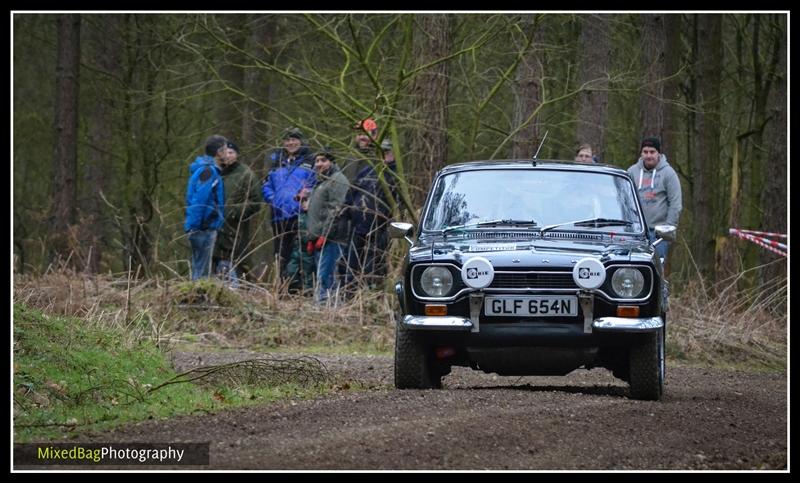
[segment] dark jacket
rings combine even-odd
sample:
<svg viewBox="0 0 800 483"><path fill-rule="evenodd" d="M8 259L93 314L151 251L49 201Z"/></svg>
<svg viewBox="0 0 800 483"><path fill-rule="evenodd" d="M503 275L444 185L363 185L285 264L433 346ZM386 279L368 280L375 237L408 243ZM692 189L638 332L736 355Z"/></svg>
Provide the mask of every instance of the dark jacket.
<svg viewBox="0 0 800 483"><path fill-rule="evenodd" d="M373 162L379 162L375 157L376 153L374 147L371 143L368 147L362 149L356 145L355 150L358 154L356 157L350 157L345 159L340 162L340 169L347 178L350 183L354 183L359 173L364 169L370 166L370 160Z"/></svg>
<svg viewBox="0 0 800 483"><path fill-rule="evenodd" d="M250 243L250 220L260 208L262 203L258 179L251 169L240 162L224 168L221 172L225 190L225 221L217 236L214 257L226 260L232 260L237 263L241 261L240 258L254 247L247 247Z"/></svg>
<svg viewBox="0 0 800 483"><path fill-rule="evenodd" d="M364 236L377 229L385 229L391 217L391 205L381 184L375 168L368 165L359 172L353 185L349 191L346 201L348 218L350 223L350 229L357 235ZM382 175L396 204L398 198L397 193L396 162L385 164Z"/></svg>
<svg viewBox="0 0 800 483"><path fill-rule="evenodd" d="M308 229L312 237L316 238L322 236L334 241L345 243L349 237L346 223L341 223L344 219L341 215L345 207L345 201L350 184L347 179L334 162L327 176L318 174L317 185L312 192L309 200L308 221Z"/></svg>
<svg viewBox="0 0 800 483"><path fill-rule="evenodd" d="M307 225L308 217L307 213L301 211L298 215L298 235L295 239L290 257L283 274L283 278L290 281L290 287L309 289L313 288L313 283L316 267L313 254L309 254L306 248L309 241L313 241L312 237L309 235Z"/></svg>
<svg viewBox="0 0 800 483"><path fill-rule="evenodd" d="M272 152L268 158L267 162L272 167L262 187L263 199L272 206L272 220L276 222L296 217L299 212L299 204L294 197L302 187L311 188L315 185L315 177L312 154L307 146L302 146L293 160L287 159L286 151L282 148Z"/></svg>
<svg viewBox="0 0 800 483"><path fill-rule="evenodd" d="M224 218L224 188L221 176L213 157L205 155L196 158L189 168L190 173L185 198L186 207L184 227L185 232L210 229L218 230L222 225Z"/></svg>

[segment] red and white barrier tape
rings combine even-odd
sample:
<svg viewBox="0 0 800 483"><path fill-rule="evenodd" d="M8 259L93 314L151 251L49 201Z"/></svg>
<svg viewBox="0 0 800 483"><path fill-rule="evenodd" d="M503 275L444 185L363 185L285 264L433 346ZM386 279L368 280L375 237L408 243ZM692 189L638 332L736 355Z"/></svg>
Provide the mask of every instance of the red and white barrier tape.
<svg viewBox="0 0 800 483"><path fill-rule="evenodd" d="M750 230L744 230L732 228L731 232L735 231L737 232L754 235L764 237L783 238L787 238L787 234L775 233L769 232L765 232Z"/></svg>
<svg viewBox="0 0 800 483"><path fill-rule="evenodd" d="M729 233L738 237L755 243L773 252L782 256L787 256L788 248L786 244L783 244L776 241L765 238L752 235L742 230L732 228L729 229Z"/></svg>

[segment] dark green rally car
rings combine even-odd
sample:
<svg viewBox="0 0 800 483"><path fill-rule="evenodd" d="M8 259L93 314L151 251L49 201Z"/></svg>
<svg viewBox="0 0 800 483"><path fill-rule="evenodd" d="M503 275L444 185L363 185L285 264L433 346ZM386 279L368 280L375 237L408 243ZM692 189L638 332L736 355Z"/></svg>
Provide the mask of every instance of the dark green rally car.
<svg viewBox="0 0 800 483"><path fill-rule="evenodd" d="M410 244L405 262L403 279L395 285L400 307L396 330L395 383L397 388L439 388L454 364L501 375L565 375L578 368L605 367L630 384L631 398L655 400L662 398L665 373L664 349L668 288L653 245L675 237L675 226L655 226L656 239L651 240L634 184L625 171L611 166L528 160L472 162L448 166L437 174L425 203L418 231L409 223L391 223L392 237L406 239Z"/></svg>

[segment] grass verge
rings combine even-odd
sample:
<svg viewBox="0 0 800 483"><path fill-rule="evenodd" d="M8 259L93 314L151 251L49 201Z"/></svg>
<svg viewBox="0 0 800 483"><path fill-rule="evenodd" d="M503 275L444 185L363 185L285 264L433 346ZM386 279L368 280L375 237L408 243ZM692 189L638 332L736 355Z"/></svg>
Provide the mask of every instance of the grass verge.
<svg viewBox="0 0 800 483"><path fill-rule="evenodd" d="M786 277L774 279L761 285L745 290L736 289L736 280L724 282L709 288L697 280L685 286L680 295L670 297L671 310L667 317L668 332L666 349L668 357L696 366L709 366L761 372L785 371L787 364L788 342L787 281Z"/></svg>
<svg viewBox="0 0 800 483"><path fill-rule="evenodd" d="M176 348L211 352L242 348L272 353L364 354L391 355L394 344L394 316L396 301L392 291L364 290L348 301L335 307L318 307L309 298L287 293L284 287L273 284L247 284L238 290L231 290L215 280L192 282L174 279L145 279L81 274L64 271L38 277L14 276L14 300L47 313L79 318L89 325L120 334L122 344L146 338L164 353ZM711 287L697 280L681 284L671 297L668 318L667 354L670 359L692 365L702 365L761 371L785 371L788 351L787 280L784 276L748 289L737 286L740 275Z"/></svg>
<svg viewBox="0 0 800 483"><path fill-rule="evenodd" d="M292 348L323 347L342 352L390 353L394 342L394 295L378 291L364 291L346 302L334 307L316 306L310 298L288 293L280 287L250 284L238 290L230 290L216 280L204 279L196 282L156 279L128 280L103 276L55 272L41 277L20 276L14 279L14 300L47 313L81 318L92 324L116 329L134 339L149 337L162 351L190 344L206 350L233 348L261 348L271 350Z"/></svg>
<svg viewBox="0 0 800 483"><path fill-rule="evenodd" d="M151 419L164 419L179 415L216 412L223 409L286 399L307 399L341 389L330 381L324 383L306 384L284 381L277 385L259 385L214 383L199 385L191 383L170 384L153 391L157 386L176 377L164 355L149 338L132 339L124 332L106 326L92 325L78 318L49 315L21 304L14 304L14 442L24 442L70 438L91 430L105 430L126 423Z"/></svg>

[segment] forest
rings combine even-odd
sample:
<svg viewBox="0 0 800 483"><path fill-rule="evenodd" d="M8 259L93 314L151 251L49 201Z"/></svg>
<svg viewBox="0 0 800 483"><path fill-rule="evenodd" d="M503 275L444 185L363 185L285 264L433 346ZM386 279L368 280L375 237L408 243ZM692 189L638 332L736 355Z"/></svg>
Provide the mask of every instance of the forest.
<svg viewBox="0 0 800 483"><path fill-rule="evenodd" d="M220 134L238 142L241 158L262 180L267 171L265 155L281 143L281 134L291 125L303 130L311 147L330 146L344 159L354 152L352 126L370 116L378 122L378 140L392 140L400 179L400 201L393 209L397 220L415 222L434 173L445 165L462 161L530 158L547 132L538 158L571 160L579 143L591 143L601 162L628 169L638 158L642 137L660 136L664 153L681 178L684 206L670 261L672 282L699 279L714 283L735 278L744 289L787 276L786 257L729 234L731 228L786 234L788 197L787 155L788 13L438 13L307 13L124 14L120 13L13 14L13 129L13 252L15 273L40 274L61 266L85 273L134 273L138 276L188 277L190 248L182 227L188 167L209 135ZM267 208L261 210L251 251L256 281L269 277L273 254Z"/></svg>

